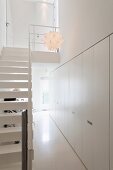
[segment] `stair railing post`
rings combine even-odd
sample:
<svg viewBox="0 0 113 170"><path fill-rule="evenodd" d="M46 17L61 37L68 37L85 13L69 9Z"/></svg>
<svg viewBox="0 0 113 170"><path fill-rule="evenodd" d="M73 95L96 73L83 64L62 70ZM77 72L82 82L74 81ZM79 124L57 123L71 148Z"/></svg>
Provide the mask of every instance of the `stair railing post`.
<svg viewBox="0 0 113 170"><path fill-rule="evenodd" d="M26 110L22 112L22 170L28 170L28 132L27 128L28 122L28 115L27 110Z"/></svg>
<svg viewBox="0 0 113 170"><path fill-rule="evenodd" d="M31 77L31 71L32 73L31 69L32 65L31 56L31 48L30 41L31 43L30 36L30 26L29 28L29 45L28 43L29 51L29 59L28 57L29 65L28 80L28 170L32 170L32 166L33 152L32 154L33 146L33 137L32 122L32 98L31 100L32 96L31 89L32 88Z"/></svg>

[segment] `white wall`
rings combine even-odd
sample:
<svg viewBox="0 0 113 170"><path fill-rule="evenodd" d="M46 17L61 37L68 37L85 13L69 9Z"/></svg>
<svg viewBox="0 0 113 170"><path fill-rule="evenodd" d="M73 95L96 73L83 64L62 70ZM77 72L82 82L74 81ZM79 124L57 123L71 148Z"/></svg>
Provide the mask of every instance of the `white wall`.
<svg viewBox="0 0 113 170"><path fill-rule="evenodd" d="M13 38L14 46L21 47L28 47L28 38L29 24L35 24L48 25L52 25L53 23L53 18L52 20L53 14L53 10L51 5L48 5L44 3L35 2L20 0L10 0L11 6L12 17L13 33Z"/></svg>
<svg viewBox="0 0 113 170"><path fill-rule="evenodd" d="M22 47L28 47L28 40L29 24L48 25L53 25L53 5L50 4L50 5L40 1L41 2L22 0L8 0L7 3L7 22L10 23L8 27L7 28L7 38L6 35L6 0L0 0L0 22L1 28L0 26L0 31L1 37L0 35L0 40L2 43L2 45L0 46L6 45L6 37L7 39L7 46ZM21 8L21 13L20 11Z"/></svg>
<svg viewBox="0 0 113 170"><path fill-rule="evenodd" d="M13 45L13 29L12 24L9 23L13 23L12 22L12 16L11 5L10 0L7 1L7 6L6 4L6 0L0 0L0 45L1 49L2 47L7 45L8 46ZM10 24L7 26L9 27L6 27L6 22Z"/></svg>
<svg viewBox="0 0 113 170"><path fill-rule="evenodd" d="M57 124L69 142L78 154L81 159L89 170L113 170L113 148L112 144L113 140L113 131L112 100L112 76L113 78L112 71L112 53L113 39L111 36L111 41L109 41L109 37L105 39L97 44L96 43L112 33L113 33L113 24L112 20L113 12L113 1L111 0L105 1L107 0L84 0L86 1L79 0L61 1L59 0L60 10L60 29L63 36L64 40L63 46L61 50L61 63L61 67L57 68L52 75L51 81L53 89L52 92L52 105L53 111L51 113ZM92 47L80 55L76 58L72 59L74 57L79 54L85 50L90 47ZM111 94L109 94L109 90L111 90ZM110 108L109 102L112 104ZM111 143L111 149L109 144L109 143ZM91 125L87 122L90 121ZM111 158L109 156L111 152ZM110 166L110 161L111 163L111 169ZM111 129L108 128L111 126ZM108 140L111 139L111 142ZM64 62L69 61L66 63Z"/></svg>
<svg viewBox="0 0 113 170"><path fill-rule="evenodd" d="M63 35L64 40L62 52L62 62L66 61L71 58L98 41L103 38L107 35L113 32L113 23L112 19L113 13L113 1L111 0L84 0L86 1L80 0L73 0L67 1L63 0L61 1L59 0L60 12L60 17L59 15L60 21L60 28Z"/></svg>
<svg viewBox="0 0 113 170"><path fill-rule="evenodd" d="M6 1L4 0L0 0L0 52L1 50L1 49L4 45L5 47L6 41Z"/></svg>
<svg viewBox="0 0 113 170"><path fill-rule="evenodd" d="M6 28L6 46L10 46L8 47L13 46L14 42L13 41L13 33L14 31L13 26L12 22L13 24L13 17L11 16L13 16L11 8L11 1L9 0L7 0L7 9L6 7L7 13L7 19L6 20L8 21L5 21L9 24L8 25Z"/></svg>
<svg viewBox="0 0 113 170"><path fill-rule="evenodd" d="M59 0L54 0L54 8L55 6L54 11L54 20L55 18L54 22L54 26L59 27Z"/></svg>

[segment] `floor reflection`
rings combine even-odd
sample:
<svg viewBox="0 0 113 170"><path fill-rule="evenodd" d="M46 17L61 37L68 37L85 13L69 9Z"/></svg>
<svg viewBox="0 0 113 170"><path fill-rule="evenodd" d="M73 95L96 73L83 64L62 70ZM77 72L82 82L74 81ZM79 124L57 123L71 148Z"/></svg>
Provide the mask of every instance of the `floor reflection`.
<svg viewBox="0 0 113 170"><path fill-rule="evenodd" d="M85 169L81 162L71 148L63 136L54 123L50 117L48 112L36 112L38 113L34 113L34 153L33 170L85 170Z"/></svg>

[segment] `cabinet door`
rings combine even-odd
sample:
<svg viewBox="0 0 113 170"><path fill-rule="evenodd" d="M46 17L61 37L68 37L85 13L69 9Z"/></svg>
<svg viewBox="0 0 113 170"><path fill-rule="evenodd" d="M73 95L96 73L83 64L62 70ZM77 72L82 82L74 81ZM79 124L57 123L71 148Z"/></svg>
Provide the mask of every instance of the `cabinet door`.
<svg viewBox="0 0 113 170"><path fill-rule="evenodd" d="M64 133L64 125L65 119L64 121L65 118L64 113L65 115L64 110L64 103L65 95L64 91L65 87L66 76L65 73L66 75L65 71L65 67L61 67L59 70L59 78L60 76L59 85L59 89L57 90L60 90L56 93L59 93L59 108L60 106L58 113L59 111L59 126L62 132Z"/></svg>
<svg viewBox="0 0 113 170"><path fill-rule="evenodd" d="M67 88L68 76L67 77L68 73L68 70L66 68L66 64L65 67L62 67L57 70L57 74L55 75L56 83L55 96L56 94L56 115L55 119L57 124L62 132L64 133L65 129L65 101L67 98L67 92L68 92Z"/></svg>
<svg viewBox="0 0 113 170"><path fill-rule="evenodd" d="M108 38L106 39L95 46L87 52L86 52L84 56L83 67L83 81L84 89L83 87L84 105L84 128L83 149L83 158L86 165L88 169L95 170L109 170L109 40Z"/></svg>
<svg viewBox="0 0 113 170"><path fill-rule="evenodd" d="M93 100L94 96L94 63L93 48L91 48L83 54L83 68L82 81L83 87L82 91L83 99L82 97L83 103L82 107L83 115L83 146L82 159L84 163L89 170L94 170L94 151L93 147L94 143L93 144L94 130L94 121L93 119L94 109L95 111L93 103L94 104Z"/></svg>
<svg viewBox="0 0 113 170"><path fill-rule="evenodd" d="M113 34L110 38L110 170L113 170Z"/></svg>
<svg viewBox="0 0 113 170"><path fill-rule="evenodd" d="M109 38L107 38L101 42L94 47L94 57L95 61L94 80L95 85L94 86L94 112L93 116L94 124L94 152L95 160L94 164L95 166L95 170L99 169L100 170L109 170L109 122L110 124L109 119Z"/></svg>
<svg viewBox="0 0 113 170"><path fill-rule="evenodd" d="M81 79L82 71L82 58L81 56L76 58L70 62L69 82L69 95L67 104L69 109L67 116L66 131L67 132L66 136L68 140L71 144L78 154L80 156L81 156L82 140L82 123L81 116L82 94L82 83Z"/></svg>
<svg viewBox="0 0 113 170"><path fill-rule="evenodd" d="M70 127L70 124L68 124L69 121L68 120L70 112L70 102L69 89L70 91L69 84L70 80L69 79L69 75L70 65L68 62L66 65L65 63L64 69L64 73L63 86L63 90L62 88L64 95L63 93L64 98L64 102L63 100L64 105L63 109L64 113L64 127L63 132L65 136L66 138L67 136L67 129L71 128Z"/></svg>

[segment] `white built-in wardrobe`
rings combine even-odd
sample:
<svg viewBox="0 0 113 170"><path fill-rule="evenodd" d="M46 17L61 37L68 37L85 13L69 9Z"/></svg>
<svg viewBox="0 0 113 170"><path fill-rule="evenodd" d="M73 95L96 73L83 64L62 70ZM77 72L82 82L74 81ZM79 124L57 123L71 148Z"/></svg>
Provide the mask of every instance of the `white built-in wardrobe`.
<svg viewBox="0 0 113 170"><path fill-rule="evenodd" d="M80 158L87 168L89 170L113 170L113 35L106 38L90 48L78 56L74 58L57 69L52 73L51 86L53 87L52 94L52 102L53 110L51 114L57 125Z"/></svg>

